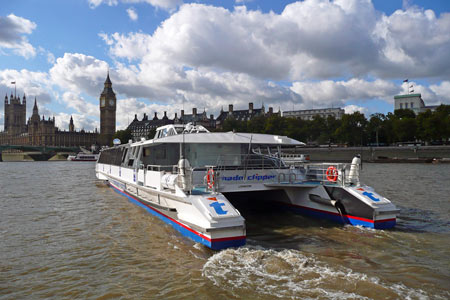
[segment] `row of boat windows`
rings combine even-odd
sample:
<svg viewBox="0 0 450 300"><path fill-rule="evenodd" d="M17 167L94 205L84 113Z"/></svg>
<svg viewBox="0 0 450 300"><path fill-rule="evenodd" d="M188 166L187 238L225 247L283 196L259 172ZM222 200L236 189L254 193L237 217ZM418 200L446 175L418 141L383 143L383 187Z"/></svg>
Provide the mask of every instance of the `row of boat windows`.
<svg viewBox="0 0 450 300"><path fill-rule="evenodd" d="M109 164L113 165L120 166L125 155L124 150L128 150L122 147L117 147L119 148L113 148L105 150L102 151L98 161L98 163Z"/></svg>
<svg viewBox="0 0 450 300"><path fill-rule="evenodd" d="M281 162L270 155L263 154L260 147L253 148L249 154L248 145L244 144L233 144L229 145L225 144L186 144L184 148L185 157L189 160L192 167L203 167L207 165L226 166L232 166L237 167L241 166L252 167L279 167ZM129 148L123 147L110 148L102 151L98 162L100 163L128 167L136 167L141 164L145 167L148 165L176 165L180 157L179 146L173 145L163 144L149 147L133 147Z"/></svg>

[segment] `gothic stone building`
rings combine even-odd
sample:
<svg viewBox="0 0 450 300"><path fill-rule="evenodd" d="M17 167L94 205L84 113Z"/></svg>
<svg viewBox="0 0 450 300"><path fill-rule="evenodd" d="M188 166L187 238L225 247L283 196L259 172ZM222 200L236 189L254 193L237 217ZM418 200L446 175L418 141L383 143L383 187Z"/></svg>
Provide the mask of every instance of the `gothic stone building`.
<svg viewBox="0 0 450 300"><path fill-rule="evenodd" d="M11 94L10 98L6 95L4 103L4 131L0 133L0 145L20 145L43 146L52 146L75 147L80 146L89 147L94 144L98 144L103 145L111 143L112 137L115 132L115 121L116 99L108 73L103 92L100 97L101 130L100 134L96 131L92 132L88 132L84 130L76 131L72 117L70 118L69 131L61 130L56 127L54 117L46 119L44 116L40 117L37 104L37 100L35 99L32 116L26 121L26 96L24 95L21 102L20 97L16 97Z"/></svg>
<svg viewBox="0 0 450 300"><path fill-rule="evenodd" d="M222 109L219 115L216 120L216 124L215 124L217 128L223 128L223 124L227 118L233 118L239 121L248 121L258 116L270 116L275 114L280 115L280 112L276 113L273 112L273 108L269 106L269 111L266 113L264 105L259 109L255 109L252 102L250 101L248 109L240 110L234 110L231 103L227 112Z"/></svg>
<svg viewBox="0 0 450 300"><path fill-rule="evenodd" d="M192 108L192 114L185 114L183 109L181 110L181 114L179 118L176 112L174 119L169 119L165 110L164 115L160 120L155 112L153 119L149 119L145 112L141 121L138 120L137 115L135 115L134 119L127 128L131 131L131 135L133 136L133 140L139 140L143 137L147 139L148 138L154 138L150 134L158 128L158 127L170 124L182 124L193 123L197 125L201 125L209 129L215 128L215 121L213 115L208 118L205 110L201 113L197 113L197 108Z"/></svg>
<svg viewBox="0 0 450 300"><path fill-rule="evenodd" d="M100 143L103 145L112 145L112 138L116 131L116 96L112 88L112 84L108 72L106 80L104 84L104 89L100 96Z"/></svg>

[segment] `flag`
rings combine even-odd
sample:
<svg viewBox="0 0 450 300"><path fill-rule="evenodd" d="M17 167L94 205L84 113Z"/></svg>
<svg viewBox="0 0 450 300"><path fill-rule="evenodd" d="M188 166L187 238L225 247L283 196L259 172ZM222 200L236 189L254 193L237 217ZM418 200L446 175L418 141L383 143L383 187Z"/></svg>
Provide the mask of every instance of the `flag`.
<svg viewBox="0 0 450 300"><path fill-rule="evenodd" d="M406 79L402 82L408 82L408 79Z"/></svg>
<svg viewBox="0 0 450 300"><path fill-rule="evenodd" d="M11 82L11 84L16 84L15 80L14 82Z"/></svg>

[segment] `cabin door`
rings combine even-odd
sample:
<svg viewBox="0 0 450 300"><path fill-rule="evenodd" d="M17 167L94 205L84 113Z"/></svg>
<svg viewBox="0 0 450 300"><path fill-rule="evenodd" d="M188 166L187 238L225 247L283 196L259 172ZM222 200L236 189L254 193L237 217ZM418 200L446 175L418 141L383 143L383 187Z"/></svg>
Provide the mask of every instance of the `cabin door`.
<svg viewBox="0 0 450 300"><path fill-rule="evenodd" d="M141 165L138 170L137 179L137 184L140 185L144 185L145 181L145 170L144 165Z"/></svg>

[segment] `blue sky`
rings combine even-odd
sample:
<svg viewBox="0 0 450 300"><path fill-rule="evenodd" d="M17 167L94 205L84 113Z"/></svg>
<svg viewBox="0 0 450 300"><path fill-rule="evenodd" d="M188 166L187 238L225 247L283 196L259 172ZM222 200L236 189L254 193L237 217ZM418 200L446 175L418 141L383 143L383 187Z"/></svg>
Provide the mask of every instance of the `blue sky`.
<svg viewBox="0 0 450 300"><path fill-rule="evenodd" d="M170 118L183 108L189 114L194 107L217 116L221 108L227 109L228 104L234 104L235 109L246 109L249 102L278 110L342 107L349 112L357 110L367 114L392 111L393 96L411 90L421 93L426 104L450 103L450 1L318 0L292 1L199 1L165 0L19 0L3 2L0 8L0 95L10 94L14 89L10 81L16 81L18 94L26 93L28 100L27 119L30 115L34 97L38 102L40 113L46 116L54 116L60 129L67 129L71 114L77 128L91 130L99 126L98 100L108 68L118 99L117 128L125 128L135 114L162 115L166 110ZM3 125L4 111L0 105L0 131ZM407 77L409 85L402 83Z"/></svg>

